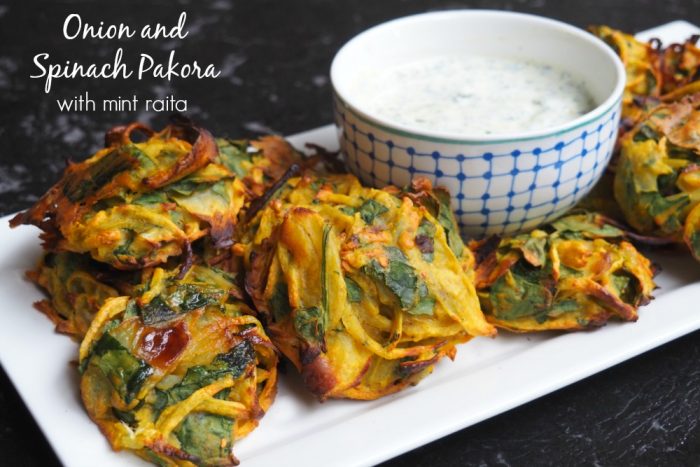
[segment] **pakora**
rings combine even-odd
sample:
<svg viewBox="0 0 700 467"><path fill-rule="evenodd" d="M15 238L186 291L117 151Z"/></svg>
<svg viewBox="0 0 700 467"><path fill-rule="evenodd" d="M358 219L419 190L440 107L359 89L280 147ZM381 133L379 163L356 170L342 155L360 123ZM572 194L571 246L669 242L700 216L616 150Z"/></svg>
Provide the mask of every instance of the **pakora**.
<svg viewBox="0 0 700 467"><path fill-rule="evenodd" d="M681 243L685 243L696 259L700 259L700 164L700 144L697 136L700 129L700 94L695 94L676 102L658 106L623 139L615 180L614 190L616 199L621 208L628 223L640 233L669 239Z"/></svg>
<svg viewBox="0 0 700 467"><path fill-rule="evenodd" d="M634 36L603 26L591 26L590 31L611 46L620 57L625 67L627 79L623 100L622 125L630 126L661 101L674 100L690 92L700 92L700 50L697 46L698 36L692 36L684 42L663 47L660 41L656 40L645 42L637 40Z"/></svg>
<svg viewBox="0 0 700 467"><path fill-rule="evenodd" d="M244 257L246 272L246 288L278 349L299 369L307 388L321 400L331 398L374 399L414 384L431 372L434 364L444 356L454 357L456 345L476 336L492 336L496 332L481 313L472 280L473 257L460 238L457 225L449 207L449 195L441 190L434 190L427 180L419 179L406 191L391 186L383 190L364 188L353 175L305 175L280 182L266 198L266 204L253 211L242 240L233 250Z"/></svg>
<svg viewBox="0 0 700 467"><path fill-rule="evenodd" d="M658 97L662 94L663 80L660 61L661 52L653 44L639 41L633 36L605 26L590 26L590 31L613 48L624 64L627 78L623 100L622 118L635 121L643 111L641 102L638 98Z"/></svg>
<svg viewBox="0 0 700 467"><path fill-rule="evenodd" d="M654 288L654 270L649 260L625 239L625 232L598 214L584 213L570 215L527 233L508 238L493 238L470 243L477 258L476 285L483 310L489 322L499 327L518 332L553 330L576 330L602 326L611 318L627 321L636 321L638 307L649 302Z"/></svg>
<svg viewBox="0 0 700 467"><path fill-rule="evenodd" d="M119 269L137 269L164 264L169 258L188 253L191 243L207 235L218 249L230 247L239 212L248 198L256 191L261 192L276 173L285 169L287 161L295 158L297 154L282 138L268 137L256 142L215 140L210 133L189 123L181 122L170 126L158 133L138 123L112 129L106 136L106 147L85 161L69 165L60 180L30 209L17 215L10 225L32 224L41 228L45 248L50 251L67 251L90 254L93 258ZM145 142L135 142L133 138L139 132L146 136Z"/></svg>
<svg viewBox="0 0 700 467"><path fill-rule="evenodd" d="M235 442L253 430L270 406L275 396L277 373L277 354L260 323L245 304L231 297L235 283L226 272L195 264L180 279L181 271L155 268L146 273L147 278L136 297L121 296L109 298L96 315L80 347L81 395L87 411L115 450L127 449L158 465L200 466L209 465L238 465L232 450Z"/></svg>

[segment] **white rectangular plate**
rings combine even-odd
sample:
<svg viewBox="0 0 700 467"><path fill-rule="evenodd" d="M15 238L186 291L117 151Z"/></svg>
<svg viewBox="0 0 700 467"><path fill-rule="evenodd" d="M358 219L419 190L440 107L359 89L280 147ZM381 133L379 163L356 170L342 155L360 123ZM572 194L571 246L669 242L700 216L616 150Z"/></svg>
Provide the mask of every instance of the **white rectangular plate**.
<svg viewBox="0 0 700 467"><path fill-rule="evenodd" d="M700 316L696 305L700 295L700 266L687 255L666 253L654 259L663 267L655 300L641 310L639 322L632 324L612 323L597 331L557 335L514 335L504 332L496 339L476 339L460 348L456 360L439 363L433 374L418 385L395 395L371 402L331 401L319 404L304 389L293 371L283 376L276 401L255 432L237 444L235 452L245 467L277 465L303 465L307 467L334 465L372 465L520 405L700 328ZM24 279L24 272L35 265L41 254L37 229L26 227L10 230L6 218L0 219L0 331L0 362L62 462L71 467L147 465L134 455L124 452L115 453L86 414L79 399L76 367L68 363L77 359L77 345L68 338L55 333L52 324L31 305L42 297L41 292ZM641 38L658 37L665 41L681 41L700 30L689 23L677 21L640 34ZM335 129L330 125L289 138L298 147L312 141L328 148L337 147Z"/></svg>

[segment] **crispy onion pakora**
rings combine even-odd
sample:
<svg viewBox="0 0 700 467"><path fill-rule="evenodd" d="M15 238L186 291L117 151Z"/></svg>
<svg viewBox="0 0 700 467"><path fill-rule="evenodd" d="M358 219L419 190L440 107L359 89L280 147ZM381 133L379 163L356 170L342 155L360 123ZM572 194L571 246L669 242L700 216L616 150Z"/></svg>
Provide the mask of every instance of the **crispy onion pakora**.
<svg viewBox="0 0 700 467"><path fill-rule="evenodd" d="M592 26L591 32L609 44L621 58L625 66L627 77L626 89L623 98L623 117L615 157L601 179L592 190L577 206L582 209L599 212L619 222L625 218L615 199L613 191L614 180L620 146L620 141L624 141L624 134L633 129L636 123L642 119L658 105L679 100L685 96L700 92L700 48L696 45L700 36L693 36L681 44L672 44L664 48L657 39L646 42L639 41L632 36L605 26Z"/></svg>
<svg viewBox="0 0 700 467"><path fill-rule="evenodd" d="M603 26L591 26L590 31L611 46L620 57L626 69L627 81L623 102L623 123L627 125L633 124L648 110L661 100L668 101L673 100L692 91L696 92L700 91L700 50L697 46L698 36L693 36L681 44L672 44L664 48L658 40L643 42L636 39L631 35Z"/></svg>
<svg viewBox="0 0 700 467"><path fill-rule="evenodd" d="M195 264L180 280L179 270L167 271L158 267L147 272L144 285L136 297L109 297L96 315L80 347L81 395L89 415L98 425L115 450L127 449L156 464L173 466L234 465L238 463L232 452L234 443L254 429L275 398L277 354L260 323L244 303L232 299L236 285L226 272Z"/></svg>
<svg viewBox="0 0 700 467"><path fill-rule="evenodd" d="M59 181L30 209L18 215L11 221L11 225L34 224L43 230L42 238L47 250L88 253L95 259L119 269L137 269L165 263L168 259L188 252L192 242L205 236L209 237L217 248L229 248L239 212L249 196L260 191L298 155L282 138L267 137L255 142L216 140L207 131L187 123L171 125L159 133L139 124L113 128L106 136L106 147L83 162L70 164ZM131 137L140 132L147 137L144 142L135 142Z"/></svg>
<svg viewBox="0 0 700 467"><path fill-rule="evenodd" d="M246 288L263 320L272 340L300 371L307 387L320 399L333 398L374 399L416 383L427 374L441 357L455 355L455 344L465 342L473 336L494 335L496 330L484 320L468 270L474 265L472 255L459 238L457 226L449 208L449 197L425 180L416 181L411 189L404 191L390 187L383 190L364 188L353 175L314 176L306 175L285 181L274 188L267 205L254 213L242 242L233 248L245 258Z"/></svg>
<svg viewBox="0 0 700 467"><path fill-rule="evenodd" d="M625 67L627 79L623 100L623 118L634 120L639 116L641 111L639 102L635 99L641 97L660 97L662 89L662 77L660 61L660 51L652 44L639 41L633 36L605 26L592 26L588 29L595 35L611 46L620 57Z"/></svg>
<svg viewBox="0 0 700 467"><path fill-rule="evenodd" d="M562 218L548 225L527 233L508 238L494 238L470 244L477 256L476 285L483 310L488 320L499 327L519 332L551 330L576 330L604 325L611 317L626 321L636 321L638 307L649 302L654 285L652 267L649 260L636 250L632 244L624 240L625 233L598 214L574 214Z"/></svg>
<svg viewBox="0 0 700 467"><path fill-rule="evenodd" d="M700 161L700 144L697 139L700 128L700 93L685 98L678 102L662 105L656 108L623 139L614 185L615 197L621 208L628 223L640 233L666 238L686 244L696 259L700 259Z"/></svg>

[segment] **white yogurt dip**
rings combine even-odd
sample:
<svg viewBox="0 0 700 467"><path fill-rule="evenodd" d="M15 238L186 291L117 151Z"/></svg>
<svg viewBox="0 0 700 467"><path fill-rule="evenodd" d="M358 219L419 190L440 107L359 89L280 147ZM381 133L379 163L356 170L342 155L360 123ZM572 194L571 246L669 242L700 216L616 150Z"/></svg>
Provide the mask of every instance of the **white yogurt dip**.
<svg viewBox="0 0 700 467"><path fill-rule="evenodd" d="M411 128L474 135L498 135L545 129L571 121L593 109L595 105L584 85L567 72L547 64L531 61L480 56L439 56L357 75L353 94L358 98L358 105L371 114Z"/></svg>

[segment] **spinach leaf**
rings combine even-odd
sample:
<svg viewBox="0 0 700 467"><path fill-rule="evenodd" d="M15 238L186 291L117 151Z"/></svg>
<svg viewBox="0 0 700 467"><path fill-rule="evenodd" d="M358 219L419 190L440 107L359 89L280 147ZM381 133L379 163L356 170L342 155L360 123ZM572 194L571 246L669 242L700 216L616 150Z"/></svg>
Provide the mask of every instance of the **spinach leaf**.
<svg viewBox="0 0 700 467"><path fill-rule="evenodd" d="M252 154L248 152L249 145L247 140L239 140L217 139L217 143L219 151L219 156L223 164L230 170L235 173L237 177L242 178L246 176L249 171L244 167L246 163L252 163Z"/></svg>
<svg viewBox="0 0 700 467"><path fill-rule="evenodd" d="M105 375L120 396L128 405L138 393L146 379L154 372L148 364L132 355L118 340L106 332L95 345L89 357Z"/></svg>
<svg viewBox="0 0 700 467"><path fill-rule="evenodd" d="M429 296L421 298L415 306L407 311L409 313L413 315L433 315L436 300Z"/></svg>
<svg viewBox="0 0 700 467"><path fill-rule="evenodd" d="M670 210L674 211L681 210L687 206L690 202L687 195L684 195L666 198L654 193L642 193L642 196L646 195L649 197L644 201L649 201L650 206L650 210L649 214L652 216L656 216ZM651 195L657 195L655 196L649 196Z"/></svg>
<svg viewBox="0 0 700 467"><path fill-rule="evenodd" d="M155 297L147 304L141 307L140 311L143 322L148 325L152 325L172 319L182 313L184 313L210 305L218 304L221 299L226 293L222 290L211 286L199 284L188 284L186 283L166 288L160 295Z"/></svg>
<svg viewBox="0 0 700 467"><path fill-rule="evenodd" d="M232 348L227 352L217 356L213 363L213 368L216 369L225 368L225 371L231 374L235 378L241 377L248 365L255 361L256 358L254 349L250 341L244 340Z"/></svg>
<svg viewBox="0 0 700 467"><path fill-rule="evenodd" d="M356 209L350 206L340 206L338 209L345 214L349 216L353 216L355 214L356 210Z"/></svg>
<svg viewBox="0 0 700 467"><path fill-rule="evenodd" d="M270 309L274 321L280 321L291 313L291 309L288 298L288 286L281 278L275 286L274 291L270 299Z"/></svg>
<svg viewBox="0 0 700 467"><path fill-rule="evenodd" d="M648 214L653 218L658 218L664 222L658 226L663 232L670 233L674 233L681 229L682 226L681 217L686 206L690 205L690 198L684 194L675 195L670 197L663 197L657 192L643 192L638 195L639 204L648 206Z"/></svg>
<svg viewBox="0 0 700 467"><path fill-rule="evenodd" d="M183 450L197 457L202 465L225 465L218 460L225 459L230 460L234 440L233 433L234 421L228 417L201 412L194 412L187 415L174 432Z"/></svg>
<svg viewBox="0 0 700 467"><path fill-rule="evenodd" d="M130 426L135 427L137 424L135 415L134 411L122 411L112 406L112 411L115 417L119 420L125 423Z"/></svg>
<svg viewBox="0 0 700 467"><path fill-rule="evenodd" d="M163 191L153 191L155 192L146 193L140 196L133 201L133 204L142 206L149 205L155 205L168 202L168 198Z"/></svg>
<svg viewBox="0 0 700 467"><path fill-rule="evenodd" d="M173 223L174 223L181 228L185 227L184 226L184 217L182 211L176 209L168 211L168 214Z"/></svg>
<svg viewBox="0 0 700 467"><path fill-rule="evenodd" d="M168 290L164 298L168 305L181 311L185 312L211 305L217 304L225 294L225 291L212 286L200 284L180 284Z"/></svg>
<svg viewBox="0 0 700 467"><path fill-rule="evenodd" d="M229 195L226 189L227 182L223 180L211 185L211 191L217 195L226 202L229 203Z"/></svg>
<svg viewBox="0 0 700 467"><path fill-rule="evenodd" d="M408 313L414 315L432 315L435 307L436 301L433 297L429 296L429 292L427 287L424 282L419 280L417 288L418 294L418 300L416 304L411 308L407 310Z"/></svg>
<svg viewBox="0 0 700 467"><path fill-rule="evenodd" d="M160 296L156 296L147 304L140 308L140 313L143 323L147 325L151 325L163 322L175 318L179 314L167 305Z"/></svg>
<svg viewBox="0 0 700 467"><path fill-rule="evenodd" d="M346 288L348 301L352 303L359 303L362 298L362 291L360 285L352 279L348 277L345 277Z"/></svg>
<svg viewBox="0 0 700 467"><path fill-rule="evenodd" d="M374 222L375 218L387 212L388 212L388 208L376 201L371 199L368 199L362 204L358 210L362 219L366 224L370 225Z"/></svg>
<svg viewBox="0 0 700 467"><path fill-rule="evenodd" d="M510 273L499 278L491 287L489 295L494 313L499 319L512 320L528 316L536 317L542 315L546 316L551 306L553 299L553 294L547 284L547 279L543 270L525 265L521 261L512 268Z"/></svg>
<svg viewBox="0 0 700 467"><path fill-rule="evenodd" d="M169 403L169 399L168 392L161 390L157 388L154 388L153 395L148 401L151 405L153 412L154 419L157 419L160 415L162 411Z"/></svg>
<svg viewBox="0 0 700 467"><path fill-rule="evenodd" d="M132 256L131 247L133 242L136 236L135 230L126 228L121 230L124 234L124 238L121 244L116 247L113 251L113 253L116 257L125 256Z"/></svg>
<svg viewBox="0 0 700 467"><path fill-rule="evenodd" d="M445 231L449 247L451 248L456 257L460 258L464 251L465 246L460 235L456 220L451 209L451 196L447 190L436 188L434 191L435 196L439 202L439 206L437 219Z"/></svg>
<svg viewBox="0 0 700 467"><path fill-rule="evenodd" d="M623 302L634 306L638 305L639 297L639 280L633 275L625 271L617 271L612 276L612 284L616 290L618 295Z"/></svg>
<svg viewBox="0 0 700 467"><path fill-rule="evenodd" d="M646 141L650 139L657 141L659 140L659 136L657 132L648 125L642 125L637 132L634 134L633 139L634 142L641 142Z"/></svg>
<svg viewBox="0 0 700 467"><path fill-rule="evenodd" d="M383 268L379 262L373 259L368 265L362 267L362 272L374 280L384 284L398 299L403 308L408 308L414 303L414 292L417 281L413 268L405 263L395 261L389 263L388 268Z"/></svg>
<svg viewBox="0 0 700 467"><path fill-rule="evenodd" d="M300 308L295 310L293 323L296 331L303 339L310 343L319 344L323 344L325 330L324 327L324 312L320 307L312 306L314 307Z"/></svg>
<svg viewBox="0 0 700 467"><path fill-rule="evenodd" d="M696 152L692 149L679 146L667 141L667 151L669 159L682 159L690 161L695 162L697 158Z"/></svg>
<svg viewBox="0 0 700 467"><path fill-rule="evenodd" d="M101 199L94 203L91 209L92 212L96 212L110 209L123 203L126 201L124 197L120 196L111 196L107 198Z"/></svg>
<svg viewBox="0 0 700 467"><path fill-rule="evenodd" d="M328 241L331 230L331 225L325 225L323 233L320 279L321 291L321 307L315 306L295 309L293 322L296 332L309 343L319 345L325 348L325 331L329 306L328 291L327 266L327 253Z"/></svg>
<svg viewBox="0 0 700 467"><path fill-rule="evenodd" d="M197 390L214 382L228 375L238 378L243 374L248 366L255 361L255 352L250 342L244 340L232 348L229 352L220 354L208 365L200 365L189 368L181 381L167 391L160 391L156 393L156 400L153 404L154 410L159 413L165 407L184 400Z"/></svg>
<svg viewBox="0 0 700 467"><path fill-rule="evenodd" d="M676 183L677 183L679 173L675 171L667 174L662 174L657 177L657 182L659 194L665 197L671 196L679 193L679 190Z"/></svg>
<svg viewBox="0 0 700 467"><path fill-rule="evenodd" d="M416 300L416 294L418 283L418 278L414 269L408 262L408 260L401 250L395 247L387 247L386 250L389 260L388 265L385 269L377 260L373 259L366 265L361 268L362 272L372 279L381 283L387 287L398 299L402 308L407 309L411 308Z"/></svg>
<svg viewBox="0 0 700 467"><path fill-rule="evenodd" d="M187 177L174 183L167 185L167 192L183 196L190 196L201 186L200 183L188 177Z"/></svg>
<svg viewBox="0 0 700 467"><path fill-rule="evenodd" d="M580 310L581 306L576 300L570 299L566 299L564 300L559 300L555 301L549 311L548 315L553 316L558 316L565 313L575 312Z"/></svg>

